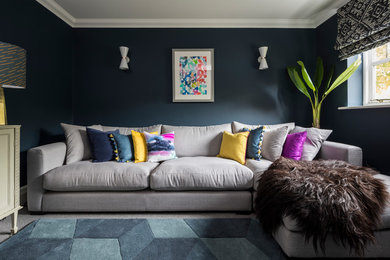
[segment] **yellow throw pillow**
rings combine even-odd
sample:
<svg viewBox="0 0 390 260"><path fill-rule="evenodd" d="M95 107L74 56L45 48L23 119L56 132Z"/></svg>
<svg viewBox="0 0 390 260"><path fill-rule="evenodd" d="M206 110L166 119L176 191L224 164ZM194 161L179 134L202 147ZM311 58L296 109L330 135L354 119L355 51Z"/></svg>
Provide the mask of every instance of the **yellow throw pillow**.
<svg viewBox="0 0 390 260"><path fill-rule="evenodd" d="M220 157L234 160L242 164L245 164L246 151L249 132L242 132L234 134L224 131L221 145L220 149L220 153L216 157Z"/></svg>
<svg viewBox="0 0 390 260"><path fill-rule="evenodd" d="M133 130L131 131L132 141L133 139L134 153L135 163L144 162L148 161L147 160L147 155L148 153L146 141L144 134ZM151 132L151 134L159 135L158 134L158 132Z"/></svg>

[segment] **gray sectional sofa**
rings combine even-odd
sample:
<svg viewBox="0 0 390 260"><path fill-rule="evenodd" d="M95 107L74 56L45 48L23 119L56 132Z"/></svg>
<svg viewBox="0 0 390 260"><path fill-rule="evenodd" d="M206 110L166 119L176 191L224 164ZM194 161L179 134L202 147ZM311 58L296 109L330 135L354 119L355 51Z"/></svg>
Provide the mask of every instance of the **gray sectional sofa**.
<svg viewBox="0 0 390 260"><path fill-rule="evenodd" d="M264 159L257 161L248 159L245 166L234 161L217 157L222 139L223 131L235 132L234 128L243 124L234 123L213 126L193 127L160 125L151 127L161 133L175 131L175 147L178 158L160 163L123 163L113 162L93 163L89 161L81 161L65 165L67 147L65 143L55 143L33 148L28 151L28 208L30 212L126 212L192 211L252 211L257 179L273 162ZM288 256L303 257L316 256L310 244L305 243L303 235L286 218L285 223L274 236ZM317 157L321 159L334 159L343 160L356 165L362 165L362 151L359 147L333 142L325 141ZM390 209L383 216L383 225L377 233L380 240L385 239L390 242ZM376 256L390 256L386 243L378 243L371 251ZM151 128L102 127L106 132L118 128L122 134L129 134L131 130L149 131ZM348 252L330 241L331 256L339 256ZM267 126L272 129L286 125L291 129L295 127L293 123ZM380 175L387 182L390 188L390 176Z"/></svg>
<svg viewBox="0 0 390 260"><path fill-rule="evenodd" d="M193 127L160 125L144 128L108 127L102 126L103 131L118 129L124 134L129 134L131 130L148 131L152 130L161 133L175 131L175 148L178 158L160 163L119 163L114 161L99 163L93 163L89 160L76 162L65 165L66 152L67 148L65 143L55 143L33 148L28 151L28 209L32 212L102 212L109 211L113 212L132 211L252 211L253 195L258 178L269 166L272 162L265 160L257 161L248 159L246 165L242 165L234 161L216 157L219 152L223 131L233 132L239 123L234 123L211 126ZM356 164L362 164L362 153L360 148L353 146L331 142L324 142L318 158L343 160ZM295 127L292 123L267 126L271 129L287 125L291 129Z"/></svg>

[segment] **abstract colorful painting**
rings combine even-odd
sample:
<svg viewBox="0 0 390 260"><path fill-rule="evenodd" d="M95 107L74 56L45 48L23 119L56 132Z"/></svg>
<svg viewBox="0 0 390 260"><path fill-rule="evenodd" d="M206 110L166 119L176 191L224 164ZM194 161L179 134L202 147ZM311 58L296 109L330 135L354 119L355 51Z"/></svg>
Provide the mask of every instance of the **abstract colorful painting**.
<svg viewBox="0 0 390 260"><path fill-rule="evenodd" d="M175 49L173 51L173 102L214 102L213 75L213 49L200 49L196 50L180 49L181 50Z"/></svg>

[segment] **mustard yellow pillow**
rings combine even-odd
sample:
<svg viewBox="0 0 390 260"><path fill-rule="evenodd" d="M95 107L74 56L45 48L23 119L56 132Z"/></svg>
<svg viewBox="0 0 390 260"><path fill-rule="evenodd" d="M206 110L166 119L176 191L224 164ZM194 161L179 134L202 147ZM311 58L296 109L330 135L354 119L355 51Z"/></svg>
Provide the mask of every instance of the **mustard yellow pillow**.
<svg viewBox="0 0 390 260"><path fill-rule="evenodd" d="M133 130L131 131L132 141L133 139L134 153L135 163L144 162L148 161L147 160L147 155L148 153L146 141L144 134ZM158 134L158 132L151 132L151 134L159 135Z"/></svg>
<svg viewBox="0 0 390 260"><path fill-rule="evenodd" d="M246 151L249 132L242 132L234 134L224 131L222 141L219 154L218 153L217 157L220 157L234 160L242 164L245 164Z"/></svg>

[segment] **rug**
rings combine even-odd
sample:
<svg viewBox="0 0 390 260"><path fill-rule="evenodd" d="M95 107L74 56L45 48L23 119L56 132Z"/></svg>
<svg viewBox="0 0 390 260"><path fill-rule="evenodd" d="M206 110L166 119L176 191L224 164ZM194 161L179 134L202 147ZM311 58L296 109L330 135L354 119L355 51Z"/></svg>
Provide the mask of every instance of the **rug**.
<svg viewBox="0 0 390 260"><path fill-rule="evenodd" d="M171 219L41 219L33 222L11 237L0 245L0 259L40 259L80 259L84 260L91 259L95 260L124 259L263 259L279 259L284 258L277 244L272 237L266 234L257 220L248 218L216 219Z"/></svg>

